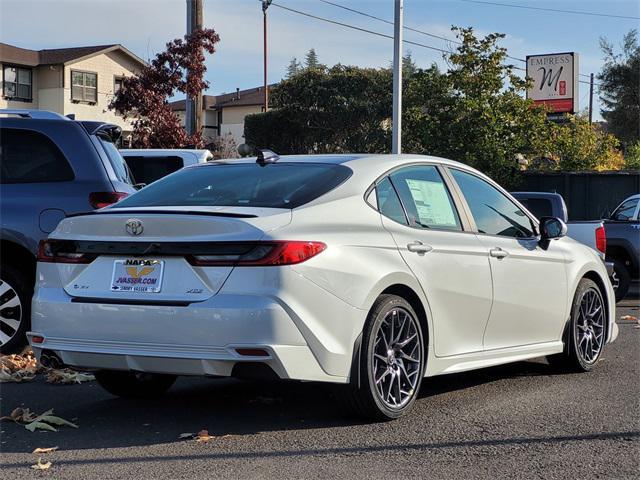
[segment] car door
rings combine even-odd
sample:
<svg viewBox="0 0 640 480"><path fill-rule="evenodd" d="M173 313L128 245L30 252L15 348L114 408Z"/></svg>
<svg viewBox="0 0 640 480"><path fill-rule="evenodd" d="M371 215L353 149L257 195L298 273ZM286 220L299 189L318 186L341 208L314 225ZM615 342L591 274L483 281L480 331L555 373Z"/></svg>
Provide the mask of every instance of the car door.
<svg viewBox="0 0 640 480"><path fill-rule="evenodd" d="M552 240L544 248L540 245L534 221L503 191L479 176L466 171L451 168L450 171L464 198L478 232L477 237L489 254L493 284L493 304L483 343L486 350L518 346L559 340L567 317L567 282L564 256L561 244Z"/></svg>
<svg viewBox="0 0 640 480"><path fill-rule="evenodd" d="M481 351L483 335L489 316L492 298L490 269L486 251L474 234L468 231L469 227L466 217L460 215L437 166L420 164L401 168L392 172L376 183L377 200L384 228L392 235L404 260L421 284L429 303L434 331L430 332L436 355L442 357Z"/></svg>

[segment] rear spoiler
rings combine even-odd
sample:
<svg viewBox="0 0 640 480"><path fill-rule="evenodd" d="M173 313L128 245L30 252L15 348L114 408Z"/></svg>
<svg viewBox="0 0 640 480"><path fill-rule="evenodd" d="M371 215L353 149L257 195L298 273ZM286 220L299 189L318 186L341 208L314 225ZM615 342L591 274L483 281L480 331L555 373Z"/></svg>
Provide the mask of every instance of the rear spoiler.
<svg viewBox="0 0 640 480"><path fill-rule="evenodd" d="M115 209L111 210L100 210L75 213L66 215L66 218L94 215L125 214L158 214L181 215L210 216L236 218L257 218L257 215L251 214L246 214L230 212L210 212L192 211L188 210L184 211L166 210L130 210L116 211L119 209Z"/></svg>
<svg viewBox="0 0 640 480"><path fill-rule="evenodd" d="M105 138L107 140L115 144L121 136L122 130L118 125L95 121L80 121L80 123L90 135L94 135Z"/></svg>

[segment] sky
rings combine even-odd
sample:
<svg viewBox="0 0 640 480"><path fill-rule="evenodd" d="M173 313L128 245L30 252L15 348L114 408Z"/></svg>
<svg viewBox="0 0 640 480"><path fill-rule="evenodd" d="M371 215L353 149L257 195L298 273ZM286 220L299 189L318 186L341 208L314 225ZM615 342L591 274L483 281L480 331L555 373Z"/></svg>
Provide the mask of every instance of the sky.
<svg viewBox="0 0 640 480"><path fill-rule="evenodd" d="M25 48L38 49L119 43L147 60L163 50L166 42L184 35L186 26L186 0L0 0L0 41ZM502 44L511 56L523 58L527 55L574 51L580 53L580 70L582 74L598 73L603 63L598 38L605 37L618 46L624 33L639 26L639 20L533 10L457 0L404 0L405 25L444 37L453 37L451 26L473 26L480 35L498 31L507 35ZM269 82L276 82L281 79L291 58L303 59L309 48L315 48L321 62L328 65L338 63L368 67L388 66L392 56L392 40L316 20L279 8L276 4L388 35L393 35L393 26L341 9L318 0L276 0L268 10L269 28ZM262 85L262 12L259 0L204 0L204 25L217 31L221 39L213 56L208 56L206 78L210 83L208 94L219 94ZM633 0L493 0L498 3L636 17L640 17L640 1ZM336 3L393 21L394 0L331 0ZM418 66L427 67L434 62L447 69L441 52L406 44ZM406 30L405 39L446 50L455 47L451 43ZM580 109L588 105L588 84L579 84ZM599 102L595 96L594 118L599 119Z"/></svg>

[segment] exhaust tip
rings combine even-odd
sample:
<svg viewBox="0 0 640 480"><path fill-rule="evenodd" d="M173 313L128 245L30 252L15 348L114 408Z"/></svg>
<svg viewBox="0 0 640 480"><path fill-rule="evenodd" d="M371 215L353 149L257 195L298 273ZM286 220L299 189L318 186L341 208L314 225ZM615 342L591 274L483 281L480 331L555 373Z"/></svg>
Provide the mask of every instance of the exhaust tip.
<svg viewBox="0 0 640 480"><path fill-rule="evenodd" d="M59 369L64 367L64 364L57 354L50 350L46 350L42 352L40 358L40 362L45 368Z"/></svg>

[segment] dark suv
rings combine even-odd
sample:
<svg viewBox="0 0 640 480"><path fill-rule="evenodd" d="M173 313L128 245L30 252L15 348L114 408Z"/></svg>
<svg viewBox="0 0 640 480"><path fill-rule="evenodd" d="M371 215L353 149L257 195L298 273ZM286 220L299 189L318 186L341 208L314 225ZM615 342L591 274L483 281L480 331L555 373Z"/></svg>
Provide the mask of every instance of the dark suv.
<svg viewBox="0 0 640 480"><path fill-rule="evenodd" d="M66 215L103 207L113 203L135 191L128 169L114 144L121 132L119 127L101 122L76 121L53 112L20 110L0 110L0 352L5 353L15 350L25 342L25 335L30 323L30 305L34 282L37 249L39 241L47 236Z"/></svg>

